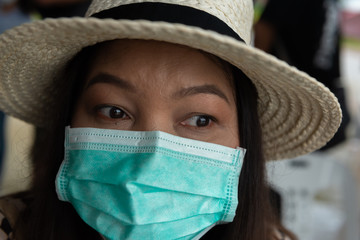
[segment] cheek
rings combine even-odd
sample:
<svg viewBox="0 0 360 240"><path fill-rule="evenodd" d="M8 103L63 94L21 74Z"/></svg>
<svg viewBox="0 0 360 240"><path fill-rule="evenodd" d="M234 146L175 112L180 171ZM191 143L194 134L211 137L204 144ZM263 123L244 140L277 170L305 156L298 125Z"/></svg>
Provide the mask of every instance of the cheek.
<svg viewBox="0 0 360 240"><path fill-rule="evenodd" d="M229 111L226 111L223 117L227 123L223 125L223 126L225 134L223 134L221 139L218 139L223 142L219 144L234 148L239 147L240 147L241 143L241 141L239 131L239 118L237 109L235 101L235 99L230 99L230 106Z"/></svg>
<svg viewBox="0 0 360 240"><path fill-rule="evenodd" d="M83 127L85 124L86 126L87 118L85 118L85 113L84 108L81 107L80 104L77 104L72 115L71 122L71 127Z"/></svg>
<svg viewBox="0 0 360 240"><path fill-rule="evenodd" d="M88 111L85 104L84 105L84 101L83 97L81 97L76 105L72 114L70 125L74 128L75 127L93 127L92 117L91 119L89 116Z"/></svg>
<svg viewBox="0 0 360 240"><path fill-rule="evenodd" d="M232 114L231 113L228 117L227 115L227 119L229 119L228 123L224 129L225 134L221 135L221 138L219 138L219 144L220 144L233 148L239 147L240 145L240 140L238 122L238 118L236 112Z"/></svg>

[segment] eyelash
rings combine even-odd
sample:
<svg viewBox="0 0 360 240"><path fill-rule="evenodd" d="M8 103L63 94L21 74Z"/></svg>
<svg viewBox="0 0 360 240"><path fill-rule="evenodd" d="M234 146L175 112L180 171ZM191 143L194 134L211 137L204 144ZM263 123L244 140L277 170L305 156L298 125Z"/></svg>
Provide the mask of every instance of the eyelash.
<svg viewBox="0 0 360 240"><path fill-rule="evenodd" d="M191 127L200 129L201 128L205 128L209 127L212 123L216 122L216 119L213 117L209 115L203 114L197 114L199 115L194 115L188 118L181 122L181 124L185 126L185 125L189 125ZM200 118L205 118L206 124L207 125L202 126L198 126L199 123L199 125L202 123L198 121L201 121ZM186 121L193 121L196 120L195 124L196 126L190 124L186 124ZM193 119L196 118L198 119Z"/></svg>
<svg viewBox="0 0 360 240"><path fill-rule="evenodd" d="M210 127L210 125L217 122L217 120L212 116L204 114L196 113L195 113L188 117L183 121L179 123L184 126L190 126L188 127L199 129L206 128ZM100 105L95 107L95 112L96 112L109 119L130 119L130 116L122 109L118 107L110 105ZM204 126L198 126L202 123L198 121L203 121ZM115 114L119 114L119 116L113 115ZM109 111L113 111L114 112L109 112ZM194 125L194 121L196 121L195 123Z"/></svg>
<svg viewBox="0 0 360 240"><path fill-rule="evenodd" d="M95 107L95 111L99 113L108 118L113 119L120 119L129 118L129 115L122 109L121 108L109 105L101 105ZM120 114L119 116L115 116L115 114ZM112 112L107 112L109 111L114 111Z"/></svg>

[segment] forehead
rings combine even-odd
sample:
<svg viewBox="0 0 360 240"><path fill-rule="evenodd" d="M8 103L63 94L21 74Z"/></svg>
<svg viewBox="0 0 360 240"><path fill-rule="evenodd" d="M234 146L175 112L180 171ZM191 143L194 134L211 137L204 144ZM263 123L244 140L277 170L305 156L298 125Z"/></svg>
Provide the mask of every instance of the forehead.
<svg viewBox="0 0 360 240"><path fill-rule="evenodd" d="M232 76L229 65L222 61L218 58L208 53L182 45L156 41L147 40L115 40L102 43L97 46L96 51L90 71L90 76L102 71L109 72L116 75L124 75L128 74L142 76L143 79L156 74L161 77L170 79L177 78L182 75L189 77L188 81L192 81L197 76L204 80L208 79L212 85L214 80L219 79L217 84L226 85L232 88Z"/></svg>
<svg viewBox="0 0 360 240"><path fill-rule="evenodd" d="M145 60L154 59L159 59L166 58L167 63L191 62L194 57L198 61L210 60L214 63L220 65L220 60L216 57L208 53L182 45L164 42L149 40L137 40L123 39L121 40L116 40L104 42L97 45L96 57L96 63L104 63L104 61L109 60L105 63L111 63L110 61L113 60L133 58L133 59L140 58Z"/></svg>

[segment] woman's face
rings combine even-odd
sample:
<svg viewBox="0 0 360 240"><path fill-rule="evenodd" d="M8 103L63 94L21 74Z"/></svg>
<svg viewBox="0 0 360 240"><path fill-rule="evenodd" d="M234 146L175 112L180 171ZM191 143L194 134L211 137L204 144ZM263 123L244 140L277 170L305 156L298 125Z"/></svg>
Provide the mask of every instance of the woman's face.
<svg viewBox="0 0 360 240"><path fill-rule="evenodd" d="M239 141L237 113L231 76L224 69L220 63L200 51L179 45L153 41L129 40L117 40L103 44L96 55L86 81L84 89L78 101L72 120L71 127L87 127L139 131L161 131L182 137L224 145L230 147L236 147L240 145Z"/></svg>

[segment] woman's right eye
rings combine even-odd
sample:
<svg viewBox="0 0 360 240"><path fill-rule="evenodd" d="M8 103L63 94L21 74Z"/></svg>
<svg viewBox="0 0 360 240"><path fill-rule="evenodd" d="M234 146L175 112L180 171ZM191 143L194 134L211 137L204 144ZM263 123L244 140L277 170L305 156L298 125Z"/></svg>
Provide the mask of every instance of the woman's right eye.
<svg viewBox="0 0 360 240"><path fill-rule="evenodd" d="M113 106L98 106L97 108L97 112L104 116L108 118L115 119L120 119L129 118L129 116L120 108Z"/></svg>

